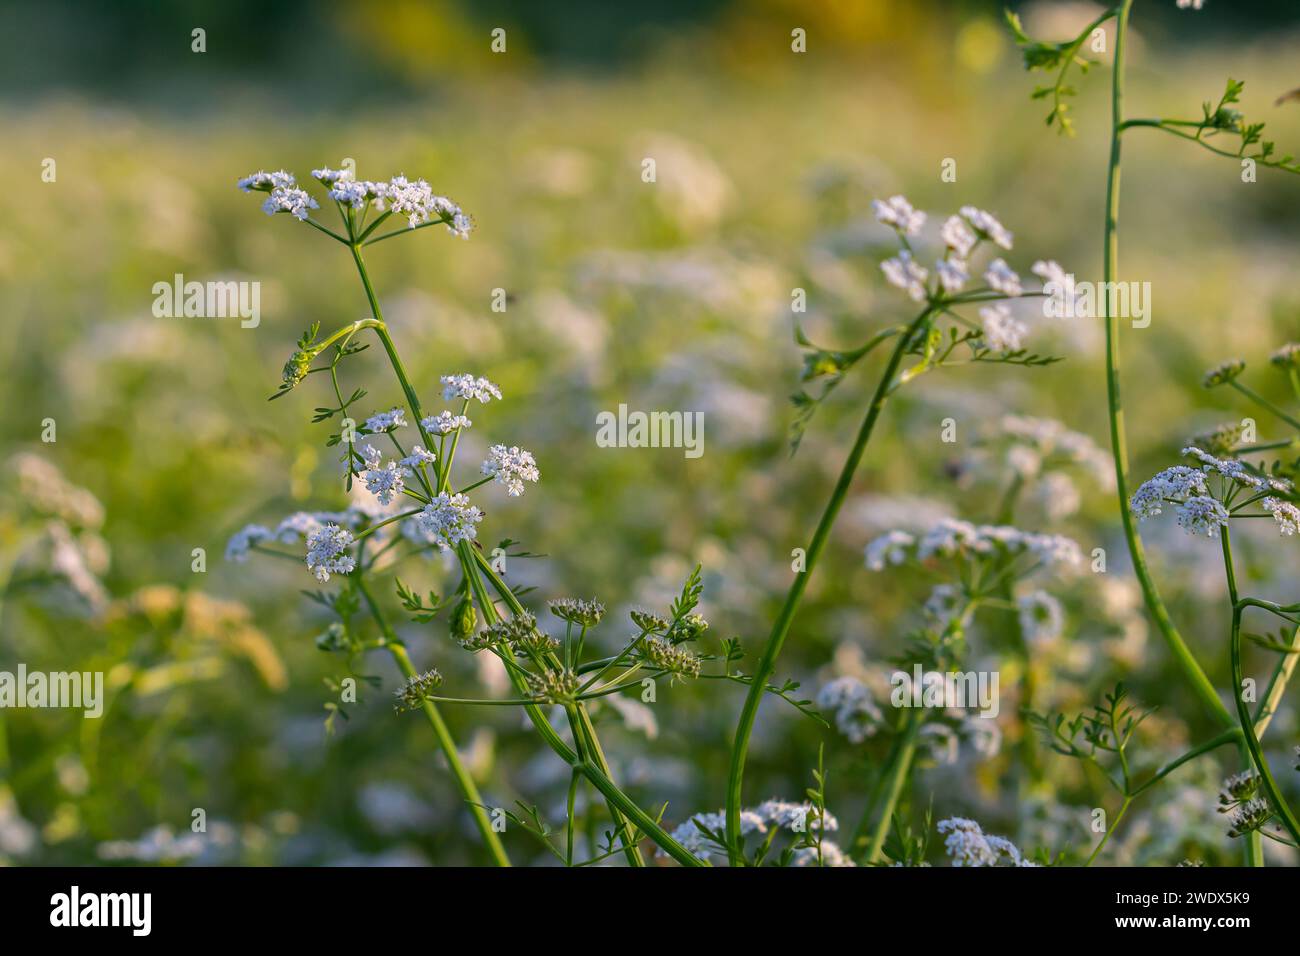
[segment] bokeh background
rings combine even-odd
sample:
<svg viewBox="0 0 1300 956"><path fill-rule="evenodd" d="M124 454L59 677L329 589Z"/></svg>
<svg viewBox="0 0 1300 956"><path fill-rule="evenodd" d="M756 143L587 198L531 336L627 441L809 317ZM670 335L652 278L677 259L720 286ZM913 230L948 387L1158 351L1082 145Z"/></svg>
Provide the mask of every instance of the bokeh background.
<svg viewBox="0 0 1300 956"><path fill-rule="evenodd" d="M298 592L315 582L286 562L225 563L224 541L243 524L346 503L325 425L309 424L320 381L268 405L295 338L314 320L328 330L366 312L347 253L287 217L267 218L233 183L256 168L308 171L352 157L362 178L425 177L476 218L465 244L434 229L372 248L367 259L395 336L429 405L440 374L470 370L500 382L507 399L477 411L469 458L490 438L534 450L544 478L522 498L492 500L483 539L513 538L545 556L510 568L541 597L596 596L612 608L601 641L620 646L627 606L664 603L700 561L711 631L758 650L790 579L790 551L809 536L860 416L874 365L855 371L817 415L793 459L787 442L800 369L790 290L807 289L806 329L817 342L848 347L909 312L876 267L892 248L868 201L901 191L936 217L969 203L994 211L1018 236L1013 267L1053 257L1084 279L1100 272L1107 76L1080 79L1075 140L1050 132L994 3L908 0L528 4L524 2L5 3L0 4L0 180L7 184L0 240L0 433L7 473L0 523L0 668L106 671L110 709L98 722L69 711L0 712L0 860L15 862L480 863L484 857L423 723L391 713L395 671L376 656L362 670L380 679L327 735L324 705L344 667L314 644L328 619ZM1124 170L1123 276L1154 284L1153 325L1125 333L1127 404L1136 478L1170 464L1188 435L1254 414L1263 440L1289 437L1276 423L1199 383L1206 366L1239 354L1259 391L1285 403L1288 383L1266 367L1270 350L1300 336L1296 268L1300 180L1277 173L1243 185L1237 166L1162 136L1131 135ZM931 376L889 408L778 667L809 694L845 673L879 685L928 591L924 582L867 573L861 547L879 531L946 513L987 521L1002 479L979 444L1007 413L1057 418L1106 445L1100 327L1084 322L1035 329L1034 347L1068 359L1043 371L980 366ZM1160 707L1141 737L1150 765L1205 737L1209 726L1181 685L1129 582L1111 493L1079 474L1077 511L1025 510L1023 522L1109 551L1108 579L1065 587L1067 637L1036 655L1043 706L1079 709L1121 678L1139 702ZM1196 117L1229 75L1247 81L1243 107L1286 151L1300 148L1300 107L1273 102L1300 82L1300 11L1293 2L1210 3L1198 15L1146 0L1135 13L1130 113ZM1008 698L996 755L967 744L928 755L908 807L978 817L990 831L1073 858L1092 841L1088 812L1108 799L1099 781L1030 742ZM607 707L597 714L616 775L671 823L722 805L729 746L744 690L717 681L667 688L640 721ZM851 826L887 746L879 736L856 744L769 698L758 726L746 793L800 800L824 745L830 809ZM1219 778L1239 768L1227 753L1185 768L1116 835L1110 862L1235 861L1214 806ZM559 823L567 775L511 710L449 711L451 726L490 802L528 801ZM1193 545L1158 523L1147 530L1163 592L1219 688L1227 684L1226 615L1216 547ZM596 447L594 414L618 406L705 412L705 455ZM152 283L185 277L261 281L262 322L154 317ZM453 646L442 621L401 629L419 666L437 666L458 691L491 693L495 677ZM1245 543L1246 575L1256 593L1295 601L1294 545L1263 530ZM1093 3L1017 4L1032 34L1062 40L1098 12ZM380 410L400 400L375 349L347 372ZM981 618L972 641L979 660L998 658L1003 620ZM427 588L455 585L440 560L402 574ZM1282 760L1298 737L1293 705L1270 731ZM525 833L506 838L519 862L548 860ZM209 839L187 841L194 808L206 810ZM957 418L959 443L939 442L940 421ZM507 54L489 52L492 28L507 29ZM644 156L657 158L658 183L640 181ZM807 30L808 53L790 52L792 28ZM495 287L511 294L505 314L489 309ZM192 28L205 28L207 52L191 53ZM190 570L194 547L207 549L206 573ZM957 160L957 183L940 181L944 159ZM40 441L44 418L57 421L57 442Z"/></svg>

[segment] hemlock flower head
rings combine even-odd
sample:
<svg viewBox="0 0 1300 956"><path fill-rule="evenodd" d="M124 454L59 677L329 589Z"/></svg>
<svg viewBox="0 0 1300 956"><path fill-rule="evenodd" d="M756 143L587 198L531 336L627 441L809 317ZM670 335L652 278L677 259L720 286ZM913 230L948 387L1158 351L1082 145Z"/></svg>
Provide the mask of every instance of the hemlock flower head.
<svg viewBox="0 0 1300 956"><path fill-rule="evenodd" d="M706 860L715 855L726 858L725 845L720 845L709 833L725 834L726 822L725 813L720 811L712 813L696 813L673 830L671 836L697 858ZM752 810L742 809L740 816L740 832L742 836L756 832L762 834L767 832L767 826L763 819ZM658 855L666 855L661 848Z"/></svg>
<svg viewBox="0 0 1300 956"><path fill-rule="evenodd" d="M422 465L430 465L437 461L437 457L434 452L426 450L419 444L414 444L412 448L411 454L401 459L400 464L405 468L413 470Z"/></svg>
<svg viewBox="0 0 1300 956"><path fill-rule="evenodd" d="M942 518L914 543L905 541L899 532L890 532L886 535L905 556L913 556L923 562L935 557L973 556L1000 554L1026 554L1034 556L1041 564L1061 568L1077 567L1082 561L1082 552L1077 542L1060 535L1027 532L1008 525L977 525L960 519ZM901 563L902 557L894 556L889 563ZM875 541L868 548L876 547Z"/></svg>
<svg viewBox="0 0 1300 956"><path fill-rule="evenodd" d="M260 524L249 524L233 535L228 541L225 551L225 560L234 562L242 563L247 560L249 552L253 546L267 540L273 539L274 535L271 530Z"/></svg>
<svg viewBox="0 0 1300 956"><path fill-rule="evenodd" d="M870 690L862 682L851 676L841 676L824 685L819 691L815 700L818 709L824 712L834 712L834 721L837 729L853 743L857 744L876 734L883 723L883 715L873 698Z"/></svg>
<svg viewBox="0 0 1300 956"><path fill-rule="evenodd" d="M1270 496L1265 498L1261 502L1262 508L1273 516L1277 523L1281 534L1285 536L1293 536L1300 532L1300 510L1295 505Z"/></svg>
<svg viewBox="0 0 1300 956"><path fill-rule="evenodd" d="M446 551L462 541L473 541L476 537L476 526L482 519L483 513L471 503L467 495L443 492L434 498L412 519L428 540Z"/></svg>
<svg viewBox="0 0 1300 956"><path fill-rule="evenodd" d="M791 859L791 865L795 867L815 867L819 865L826 867L856 867L857 863L835 842L823 839L818 845L801 847L796 849Z"/></svg>
<svg viewBox="0 0 1300 956"><path fill-rule="evenodd" d="M443 398L447 401L457 398L466 400L475 399L486 405L492 398L501 399L502 394L498 386L484 378L466 374L442 376L440 380L443 387Z"/></svg>
<svg viewBox="0 0 1300 956"><path fill-rule="evenodd" d="M570 623L585 627L595 627L601 620L605 611L605 606L594 600L584 600L573 598L562 598L548 602L548 607L555 616Z"/></svg>
<svg viewBox="0 0 1300 956"><path fill-rule="evenodd" d="M773 799L762 802L754 811L768 825L797 832L806 832L821 830L826 832L838 830L839 826L838 820L829 811L825 812L822 820L822 811L812 802L795 803Z"/></svg>
<svg viewBox="0 0 1300 956"><path fill-rule="evenodd" d="M882 571L886 564L895 565L903 563L907 557L907 550L915 544L916 540L913 535L901 530L893 530L871 541L865 549L865 562L868 569L874 571Z"/></svg>
<svg viewBox="0 0 1300 956"><path fill-rule="evenodd" d="M1228 512L1217 499L1207 496L1194 496L1186 500L1177 511L1177 521L1189 534L1213 536L1222 528L1227 526L1229 518Z"/></svg>
<svg viewBox="0 0 1300 956"><path fill-rule="evenodd" d="M954 215L948 218L941 228L940 236L946 247L954 253L958 259L965 260L979 239L960 216Z"/></svg>
<svg viewBox="0 0 1300 956"><path fill-rule="evenodd" d="M989 867L1004 864L1019 867L1028 867L1037 865L1024 859L1018 848L1007 839L997 836L985 834L977 822L966 818L954 817L940 821L937 825L937 831L946 836L944 847L954 867Z"/></svg>
<svg viewBox="0 0 1300 956"><path fill-rule="evenodd" d="M1063 612L1060 602L1052 595L1040 589L1017 598L1018 621L1025 639L1032 644L1045 644L1055 640L1061 636L1063 629Z"/></svg>
<svg viewBox="0 0 1300 956"><path fill-rule="evenodd" d="M445 409L436 416L427 416L421 420L421 426L431 435L446 435L458 429L471 427L472 423L470 419L462 415L456 415Z"/></svg>
<svg viewBox="0 0 1300 956"><path fill-rule="evenodd" d="M337 202L359 210L382 195L381 185L367 181L357 181L350 178L340 178L334 182L328 192L329 197Z"/></svg>
<svg viewBox="0 0 1300 956"><path fill-rule="evenodd" d="M1027 324L1014 318L1005 304L997 303L992 305L983 307L978 311L982 321L983 339L990 350L1004 352L1016 352L1022 348L1022 341L1029 331Z"/></svg>
<svg viewBox="0 0 1300 956"><path fill-rule="evenodd" d="M916 263L908 250L901 250L896 258L888 259L881 263L881 268L890 283L906 291L911 299L922 302L928 294L924 283L928 276L928 271Z"/></svg>
<svg viewBox="0 0 1300 956"><path fill-rule="evenodd" d="M398 689L395 693L396 701L394 710L398 713L422 707L425 701L443 682L441 674L435 669L431 669L423 673L410 677L404 686Z"/></svg>
<svg viewBox="0 0 1300 956"><path fill-rule="evenodd" d="M323 185L331 186L339 182L353 179L354 175L351 170L332 170L328 168L323 168L312 170L312 177Z"/></svg>
<svg viewBox="0 0 1300 956"><path fill-rule="evenodd" d="M1224 362L1206 372L1203 381L1203 387L1211 388L1231 382L1243 372L1246 366L1244 360L1238 359L1233 359Z"/></svg>
<svg viewBox="0 0 1300 956"><path fill-rule="evenodd" d="M960 209L960 214L981 238L988 238L1001 248L1008 250L1012 249L1013 239L1012 233L1004 227L996 217L989 213L972 206L965 206Z"/></svg>
<svg viewBox="0 0 1300 956"><path fill-rule="evenodd" d="M523 494L525 480L535 482L539 480L540 474L532 454L516 446L493 445L489 451L489 457L481 464L481 473L492 478L506 487L508 496L519 496Z"/></svg>
<svg viewBox="0 0 1300 956"><path fill-rule="evenodd" d="M941 259L936 264L936 272L940 285L944 291L951 294L959 292L964 285L969 279L969 275L965 261L958 259Z"/></svg>
<svg viewBox="0 0 1300 956"><path fill-rule="evenodd" d="M1209 494L1204 473L1192 467L1179 465L1166 469L1140 485L1130 498L1130 509L1139 520L1161 514L1165 503L1175 503L1179 499Z"/></svg>
<svg viewBox="0 0 1300 956"><path fill-rule="evenodd" d="M296 181L293 175L284 170L280 170L272 173L260 171L239 179L237 185L240 190L245 192L256 191L272 192L277 189L288 189L296 186Z"/></svg>
<svg viewBox="0 0 1300 956"><path fill-rule="evenodd" d="M1190 9L1198 11L1202 9L1203 7L1204 0L1177 0L1177 5L1178 9Z"/></svg>
<svg viewBox="0 0 1300 956"><path fill-rule="evenodd" d="M397 461L390 461L382 468L368 468L362 475L368 490L375 495L381 505L388 505L393 501L394 497L402 494L404 490L405 467Z"/></svg>
<svg viewBox="0 0 1300 956"><path fill-rule="evenodd" d="M262 209L269 215L273 215L283 212L289 213L299 220L305 220L309 214L309 210L319 208L318 203L305 190L295 187L275 188L263 203Z"/></svg>
<svg viewBox="0 0 1300 956"><path fill-rule="evenodd" d="M881 223L892 227L905 236L915 236L924 224L927 214L914 209L904 196L897 195L885 200L872 200L872 207L877 220Z"/></svg>
<svg viewBox="0 0 1300 956"><path fill-rule="evenodd" d="M1274 352L1270 358L1270 363L1277 367L1285 369L1294 369L1300 367L1300 343L1287 343Z"/></svg>
<svg viewBox="0 0 1300 956"><path fill-rule="evenodd" d="M368 433L384 433L406 425L404 408L396 407L387 412L376 413L367 419L364 426Z"/></svg>
<svg viewBox="0 0 1300 956"><path fill-rule="evenodd" d="M984 275L985 280L992 289L1008 296L1019 296L1022 292L1021 280L1017 273L1010 268L1003 258L996 258L989 265Z"/></svg>
<svg viewBox="0 0 1300 956"><path fill-rule="evenodd" d="M327 582L330 578L331 573L348 574L355 568L355 560L347 551L353 541L353 533L331 522L308 536L306 562L319 582Z"/></svg>

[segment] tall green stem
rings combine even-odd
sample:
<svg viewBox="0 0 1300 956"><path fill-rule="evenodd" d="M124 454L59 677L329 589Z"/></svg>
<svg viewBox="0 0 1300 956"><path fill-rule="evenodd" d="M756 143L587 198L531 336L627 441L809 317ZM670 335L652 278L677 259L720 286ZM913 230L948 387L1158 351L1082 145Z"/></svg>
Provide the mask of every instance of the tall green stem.
<svg viewBox="0 0 1300 956"><path fill-rule="evenodd" d="M506 867L512 865L484 807L484 802L473 780L461 760L451 733L433 701L424 700L421 708L430 723L457 785L469 807L495 865ZM418 675L401 641L386 620L372 594L357 569L353 579L385 638L386 646L404 677L409 679Z"/></svg>
<svg viewBox="0 0 1300 956"><path fill-rule="evenodd" d="M1115 470L1118 505L1125 537L1133 565L1146 605L1190 687L1216 721L1225 728L1235 723L1174 624L1150 574L1143 547L1129 506L1127 445L1120 384L1119 317L1110 313L1108 297L1101 298L1106 332L1106 368L1111 441ZM1112 89L1112 131L1107 183L1107 207L1105 223L1103 280L1108 284L1115 282L1118 264L1118 223L1120 199L1121 143L1124 122L1123 111L1124 69L1127 27L1133 0L1122 0L1117 14Z"/></svg>
<svg viewBox="0 0 1300 956"><path fill-rule="evenodd" d="M745 764L753 727L768 682L774 672L776 661L817 561L825 545L890 391L903 356L915 333L932 314L928 306L899 337L880 380L867 413L808 547L804 570L796 575L771 632L748 691L734 739L728 785L726 808L726 834L730 861L733 866L742 863L740 828L740 815Z"/></svg>

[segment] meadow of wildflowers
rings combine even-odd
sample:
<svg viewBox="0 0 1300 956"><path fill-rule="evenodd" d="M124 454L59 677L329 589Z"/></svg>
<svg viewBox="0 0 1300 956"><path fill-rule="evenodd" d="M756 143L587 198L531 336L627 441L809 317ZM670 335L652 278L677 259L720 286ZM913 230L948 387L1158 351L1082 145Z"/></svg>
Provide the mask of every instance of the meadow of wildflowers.
<svg viewBox="0 0 1300 956"><path fill-rule="evenodd" d="M1289 866L1300 860L1300 710L1293 685L1300 625L1300 302L1294 269L1300 184L1297 17L1279 13L1273 30L1196 0L952 5L865 0L852 9L726 3L662 34L632 62L581 68L547 61L538 35L429 6L448 44L475 48L428 77L404 58L397 34L342 21L368 58L334 108L286 105L290 91L202 72L215 33L176 41L187 109L157 93L79 86L4 99L1 168L17 189L0 251L11 362L0 387L5 493L0 538L0 862L18 864L922 867Z"/></svg>

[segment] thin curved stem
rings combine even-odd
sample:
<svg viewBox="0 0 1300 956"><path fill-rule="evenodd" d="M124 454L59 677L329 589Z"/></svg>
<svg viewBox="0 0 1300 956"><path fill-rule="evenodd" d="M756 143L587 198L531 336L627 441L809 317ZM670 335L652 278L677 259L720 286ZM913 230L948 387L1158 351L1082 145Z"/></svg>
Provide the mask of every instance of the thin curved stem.
<svg viewBox="0 0 1300 956"><path fill-rule="evenodd" d="M1107 392L1111 442L1116 478L1116 490L1123 531L1133 565L1147 608L1192 690L1216 721L1226 729L1234 724L1230 714L1174 624L1150 574L1143 546L1129 508L1128 459L1123 408L1121 396L1118 316L1112 314L1104 296L1101 305L1105 319ZM1123 111L1124 70L1127 27L1133 0L1122 0L1117 15L1112 90L1112 134L1107 183L1107 206L1104 234L1104 282L1115 283L1118 263L1118 220L1120 203L1121 143L1124 126Z"/></svg>
<svg viewBox="0 0 1300 956"><path fill-rule="evenodd" d="M467 803L494 863L499 866L510 867L510 860L484 808L484 802L471 776L461 760L450 731L433 701L426 698L421 705L421 709L430 723L456 783ZM386 647L405 678L409 679L417 676L417 672L400 640L390 626L358 570L353 580L386 640Z"/></svg>
<svg viewBox="0 0 1300 956"><path fill-rule="evenodd" d="M733 866L742 863L740 828L740 815L744 770L753 727L768 681L774 672L776 661L817 561L825 545L888 396L903 355L915 333L933 314L928 305L899 337L883 372L866 415L808 547L804 571L797 574L774 624L744 703L733 744L726 805L726 835L730 861Z"/></svg>

